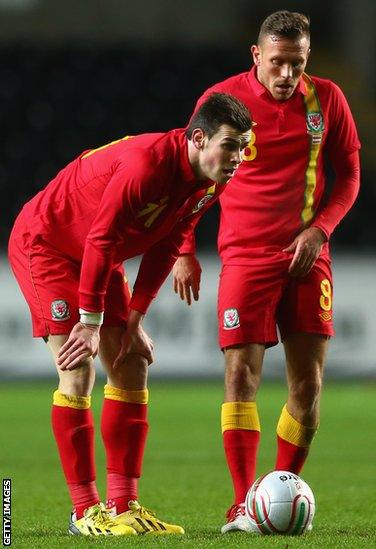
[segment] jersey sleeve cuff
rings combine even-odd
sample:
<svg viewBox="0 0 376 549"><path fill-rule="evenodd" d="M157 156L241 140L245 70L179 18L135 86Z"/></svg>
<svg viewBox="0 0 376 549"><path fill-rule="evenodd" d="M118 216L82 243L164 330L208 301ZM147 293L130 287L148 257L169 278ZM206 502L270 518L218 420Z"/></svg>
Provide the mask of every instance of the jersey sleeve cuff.
<svg viewBox="0 0 376 549"><path fill-rule="evenodd" d="M179 255L190 254L195 255L196 251L196 240L194 234L194 233L191 234L187 236L187 237L181 246L179 250Z"/></svg>
<svg viewBox="0 0 376 549"><path fill-rule="evenodd" d="M183 244L179 250L179 255L195 255L196 251L196 247L195 246L187 245Z"/></svg>

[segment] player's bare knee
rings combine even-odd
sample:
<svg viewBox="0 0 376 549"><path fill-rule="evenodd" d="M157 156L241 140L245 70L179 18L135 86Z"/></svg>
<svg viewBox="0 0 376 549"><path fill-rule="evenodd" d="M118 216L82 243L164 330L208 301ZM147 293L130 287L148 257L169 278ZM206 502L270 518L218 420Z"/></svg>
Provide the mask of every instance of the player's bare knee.
<svg viewBox="0 0 376 549"><path fill-rule="evenodd" d="M318 375L313 377L300 379L295 381L290 384L289 392L292 399L303 408L307 410L315 407L320 399L322 385L322 381L321 376Z"/></svg>
<svg viewBox="0 0 376 549"><path fill-rule="evenodd" d="M81 361L78 367L73 370L59 371L59 389L62 393L71 395L82 396L90 395L91 393L95 378L95 370L92 358L88 358Z"/></svg>
<svg viewBox="0 0 376 549"><path fill-rule="evenodd" d="M146 387L148 374L148 363L144 356L135 354L133 355L128 355L125 359L123 363L116 368L106 368L108 382L111 386L128 390L138 390Z"/></svg>
<svg viewBox="0 0 376 549"><path fill-rule="evenodd" d="M225 380L227 389L240 397L244 397L248 399L254 399L260 383L260 376L257 369L254 366L251 361L247 361L239 359L226 360L226 365Z"/></svg>

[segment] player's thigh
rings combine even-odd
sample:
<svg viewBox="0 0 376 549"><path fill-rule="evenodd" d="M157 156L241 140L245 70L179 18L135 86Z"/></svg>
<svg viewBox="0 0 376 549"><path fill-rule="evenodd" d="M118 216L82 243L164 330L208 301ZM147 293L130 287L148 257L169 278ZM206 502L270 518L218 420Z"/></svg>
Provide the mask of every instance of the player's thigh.
<svg viewBox="0 0 376 549"><path fill-rule="evenodd" d="M290 278L289 282L284 292L277 311L278 323L283 341L291 334L298 333L307 333L316 334L328 337L334 335L333 318L333 286L330 259L325 257L319 257L311 271L304 277Z"/></svg>
<svg viewBox="0 0 376 549"><path fill-rule="evenodd" d="M69 334L71 330L78 320L78 286L80 269L79 264L61 254L41 241L29 244L23 248L20 239L12 244L11 262L14 273L30 309L34 337L44 337L50 335Z"/></svg>
<svg viewBox="0 0 376 549"><path fill-rule="evenodd" d="M224 265L220 277L218 296L218 316L219 338L220 348L224 348L253 343L268 346L275 345L278 341L276 326L276 311L286 280L285 270L279 262L274 263L271 259L270 264L266 262L258 265Z"/></svg>

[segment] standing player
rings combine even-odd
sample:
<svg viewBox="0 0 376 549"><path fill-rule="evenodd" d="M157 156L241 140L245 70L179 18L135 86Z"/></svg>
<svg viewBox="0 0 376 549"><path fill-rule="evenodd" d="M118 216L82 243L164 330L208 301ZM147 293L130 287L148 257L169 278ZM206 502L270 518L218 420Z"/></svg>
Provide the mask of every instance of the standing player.
<svg viewBox="0 0 376 549"><path fill-rule="evenodd" d="M25 205L14 226L9 245L10 262L31 311L34 336L45 338L57 365L59 385L53 396L52 425L74 510L69 527L71 535L124 535L149 533L164 534L184 533L183 528L163 522L137 503L137 483L140 476L147 431L147 370L153 359L153 343L141 326L143 317L178 256L184 237L223 190L241 162L241 153L250 138L251 121L247 108L235 98L225 94L212 94L201 106L187 128L120 139L97 149L86 151L62 170L48 186ZM95 376L93 359L97 352L107 373L101 426L107 461L107 507L100 503L95 481L94 446L94 425L89 403ZM123 261L139 254L143 255L132 297L124 274Z"/></svg>
<svg viewBox="0 0 376 549"><path fill-rule="evenodd" d="M199 106L212 91L230 93L239 98L253 113L256 126L244 155L244 160L233 181L220 198L221 218L218 243L222 264L218 303L219 341L225 356L225 397L222 409L222 428L225 453L234 488L235 499L221 532L249 529L244 513L244 496L254 480L260 430L256 401L265 349L277 343L276 325L278 325L285 350L288 396L277 426L277 455L275 467L297 473L301 471L319 423L319 405L324 364L329 338L333 335L332 312L332 279L328 241L333 231L354 203L359 187L359 141L351 113L341 90L330 80L309 76L304 72L310 51L309 20L303 14L281 11L272 14L262 23L257 44L251 47L254 65L250 71L230 78L210 88L199 101ZM194 252L192 240L188 240L181 250L182 255L174 268L175 290L190 304L192 296L198 298L200 271ZM335 181L327 200L324 199L325 183L324 160L329 160L335 172Z"/></svg>

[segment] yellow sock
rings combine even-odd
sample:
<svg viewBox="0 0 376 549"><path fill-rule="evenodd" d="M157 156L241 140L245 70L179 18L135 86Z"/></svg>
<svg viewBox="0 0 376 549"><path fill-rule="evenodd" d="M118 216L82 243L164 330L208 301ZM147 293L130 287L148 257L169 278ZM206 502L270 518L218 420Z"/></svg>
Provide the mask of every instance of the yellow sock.
<svg viewBox="0 0 376 549"><path fill-rule="evenodd" d="M291 416L287 409L286 404L283 408L277 427L277 435L286 441L297 446L305 448L309 447L317 430L316 428L305 427Z"/></svg>
<svg viewBox="0 0 376 549"><path fill-rule="evenodd" d="M229 430L234 430L239 429L260 431L260 425L256 402L247 402L240 401L236 402L227 402L222 404L221 419L222 432Z"/></svg>
<svg viewBox="0 0 376 549"><path fill-rule="evenodd" d="M67 395L62 393L57 389L53 394L53 405L63 407L67 407L77 409L89 409L91 405L91 396L81 396Z"/></svg>
<svg viewBox="0 0 376 549"><path fill-rule="evenodd" d="M149 399L149 393L148 389L136 390L131 391L110 386L111 385L106 384L104 388L104 395L106 399L115 400L128 403L139 404L147 404Z"/></svg>

